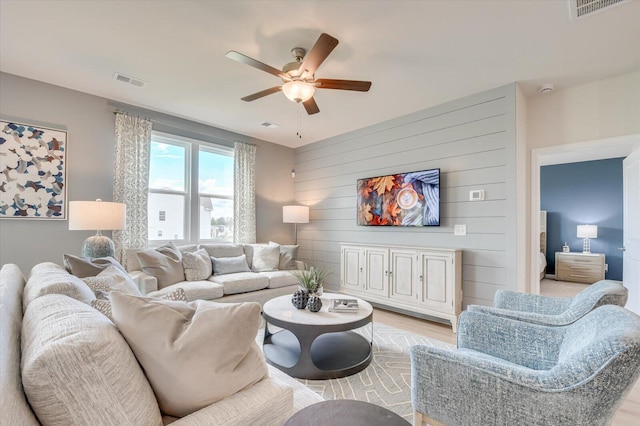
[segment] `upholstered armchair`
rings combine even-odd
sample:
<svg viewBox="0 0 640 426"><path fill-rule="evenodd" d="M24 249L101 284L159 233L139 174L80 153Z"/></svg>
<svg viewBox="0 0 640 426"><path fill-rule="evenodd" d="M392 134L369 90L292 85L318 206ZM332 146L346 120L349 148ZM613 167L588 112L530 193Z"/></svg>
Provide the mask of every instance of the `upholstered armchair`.
<svg viewBox="0 0 640 426"><path fill-rule="evenodd" d="M537 324L559 326L571 324L595 308L608 304L617 305L624 307L628 297L628 291L619 281L601 280L591 285L572 298L561 298L535 295L503 290L498 290L495 295L493 307L474 305L467 306L469 311L483 312Z"/></svg>
<svg viewBox="0 0 640 426"><path fill-rule="evenodd" d="M461 314L457 336L459 346L454 350L421 345L411 347L412 401L414 412L414 426L426 424L455 426L498 425L541 425L606 425L640 374L640 317L620 306L608 305L597 308L569 326L542 326L480 312L465 311Z"/></svg>

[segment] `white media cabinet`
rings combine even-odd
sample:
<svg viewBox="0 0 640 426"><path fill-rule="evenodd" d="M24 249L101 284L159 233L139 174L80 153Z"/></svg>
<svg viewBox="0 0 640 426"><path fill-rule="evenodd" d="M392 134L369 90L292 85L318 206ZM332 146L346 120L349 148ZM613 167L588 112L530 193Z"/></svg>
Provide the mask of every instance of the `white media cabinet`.
<svg viewBox="0 0 640 426"><path fill-rule="evenodd" d="M407 313L447 320L451 323L454 332L457 332L457 318L462 309L461 262L462 250L400 246L365 245L357 244L341 244L341 265L340 292L347 295L352 295L374 303Z"/></svg>

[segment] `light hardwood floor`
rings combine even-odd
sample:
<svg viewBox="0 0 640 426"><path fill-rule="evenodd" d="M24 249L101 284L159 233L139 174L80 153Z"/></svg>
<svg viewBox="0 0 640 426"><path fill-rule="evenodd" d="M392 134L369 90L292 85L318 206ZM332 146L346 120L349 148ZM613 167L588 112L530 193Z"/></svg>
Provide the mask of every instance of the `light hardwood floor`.
<svg viewBox="0 0 640 426"><path fill-rule="evenodd" d="M375 322L384 324L452 344L456 344L456 336L453 332L450 326L424 320L375 308L374 315ZM613 426L635 426L639 424L640 412L640 379L632 389L618 410L611 424ZM583 284L579 284L563 282L546 279L541 282L541 293L544 295L560 297L571 297L587 286Z"/></svg>

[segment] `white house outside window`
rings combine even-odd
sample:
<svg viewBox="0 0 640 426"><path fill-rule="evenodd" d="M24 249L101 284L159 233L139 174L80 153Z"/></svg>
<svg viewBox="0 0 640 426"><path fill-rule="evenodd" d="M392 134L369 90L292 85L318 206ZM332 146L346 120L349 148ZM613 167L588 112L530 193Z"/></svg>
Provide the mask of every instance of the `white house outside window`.
<svg viewBox="0 0 640 426"><path fill-rule="evenodd" d="M149 224L149 240L158 242L170 240L180 242L192 242L212 240L232 242L233 235L233 149L226 147L157 132L153 132L150 147L149 190L148 212Z"/></svg>

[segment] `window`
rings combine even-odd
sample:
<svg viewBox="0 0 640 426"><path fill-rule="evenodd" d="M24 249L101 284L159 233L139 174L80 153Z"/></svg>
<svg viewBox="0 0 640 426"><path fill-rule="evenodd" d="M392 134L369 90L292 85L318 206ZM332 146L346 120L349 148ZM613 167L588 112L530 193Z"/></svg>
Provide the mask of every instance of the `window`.
<svg viewBox="0 0 640 426"><path fill-rule="evenodd" d="M233 238L233 170L234 164L233 149L208 143L161 133L152 132L150 151L149 190L148 216L149 220L149 241L164 241L171 235L175 241L190 242L213 240L230 242Z"/></svg>

